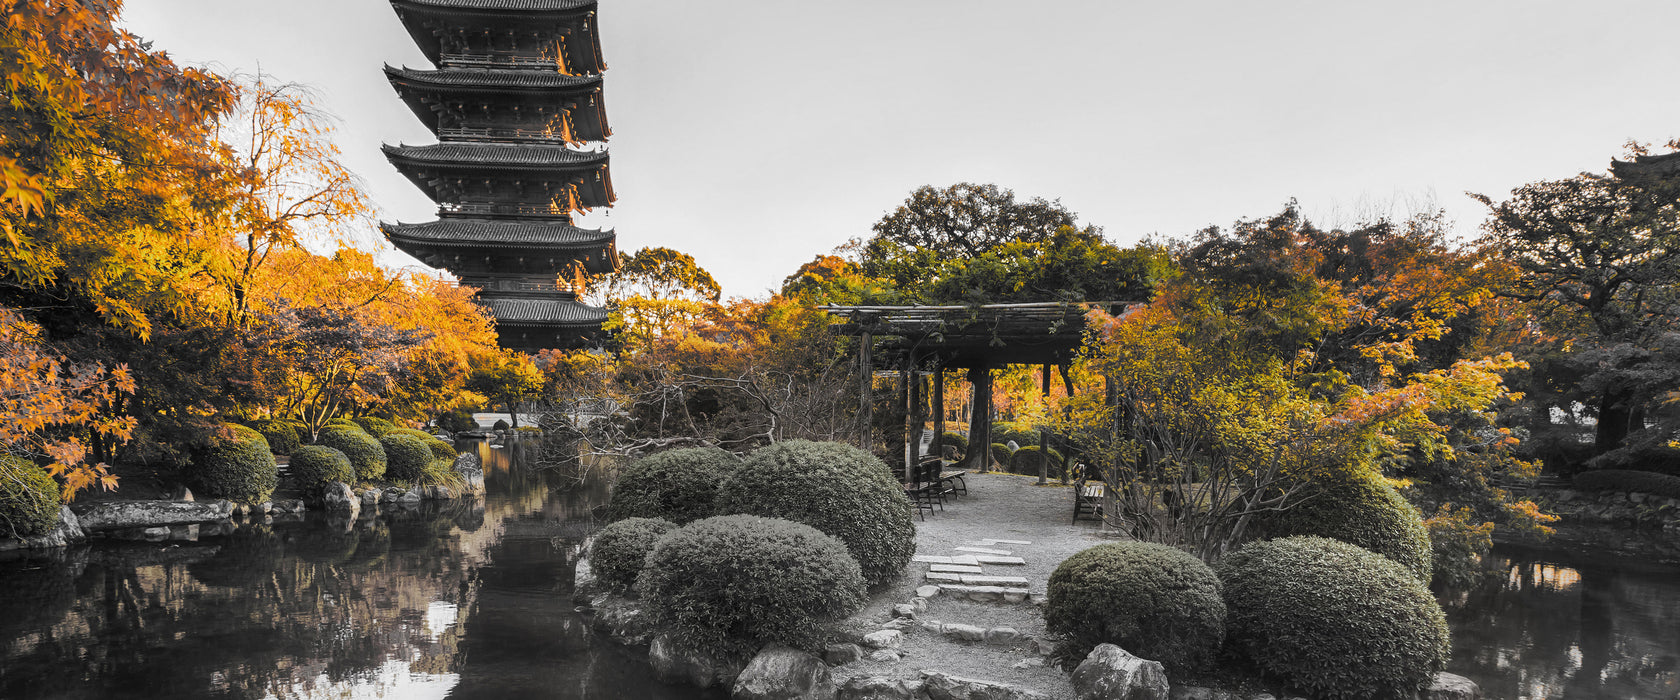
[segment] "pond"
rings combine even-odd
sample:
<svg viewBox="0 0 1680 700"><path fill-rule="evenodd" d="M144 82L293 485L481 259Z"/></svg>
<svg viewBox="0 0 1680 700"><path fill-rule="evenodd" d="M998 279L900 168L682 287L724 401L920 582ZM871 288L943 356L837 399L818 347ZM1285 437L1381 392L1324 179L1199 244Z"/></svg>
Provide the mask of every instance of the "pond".
<svg viewBox="0 0 1680 700"><path fill-rule="evenodd" d="M643 661L592 635L571 602L572 569L609 489L600 470L530 468L538 442L516 442L504 448L467 442L484 459L488 492L482 502L448 502L351 521L313 513L194 542L150 543L103 542L35 558L0 560L0 698L564 698L686 700L723 697L653 682ZM1627 544L1560 540L1544 548L1498 547L1480 587L1444 599L1455 638L1450 670L1478 681L1489 698L1680 698L1680 565L1651 563L1662 558L1627 556Z"/></svg>
<svg viewBox="0 0 1680 700"><path fill-rule="evenodd" d="M535 444L518 442L500 449L475 440L462 445L483 457L488 491L483 501L442 502L356 521L314 513L195 542L94 544L43 557L0 561L0 698L617 698L692 699L712 696L653 682L643 661L592 635L571 601L572 572L586 536L593 530L592 510L606 500L608 485L597 470L527 468L525 455Z"/></svg>

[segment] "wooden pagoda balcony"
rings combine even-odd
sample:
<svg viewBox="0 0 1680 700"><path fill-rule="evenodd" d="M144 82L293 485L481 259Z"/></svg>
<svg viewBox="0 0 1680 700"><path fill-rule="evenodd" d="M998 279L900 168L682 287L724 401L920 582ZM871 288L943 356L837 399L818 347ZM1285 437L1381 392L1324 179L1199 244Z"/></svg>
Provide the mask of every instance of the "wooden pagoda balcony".
<svg viewBox="0 0 1680 700"><path fill-rule="evenodd" d="M521 55L501 54L483 54L439 53L438 60L440 67L485 68L509 68L550 70L559 71L561 67L559 61L553 58Z"/></svg>
<svg viewBox="0 0 1680 700"><path fill-rule="evenodd" d="M442 138L478 140L522 140L564 143L568 142L563 133L555 130L544 130L505 128L444 127L437 129L437 135Z"/></svg>
<svg viewBox="0 0 1680 700"><path fill-rule="evenodd" d="M486 203L451 203L439 204L439 214L511 215L569 217L569 212L560 207L551 205Z"/></svg>

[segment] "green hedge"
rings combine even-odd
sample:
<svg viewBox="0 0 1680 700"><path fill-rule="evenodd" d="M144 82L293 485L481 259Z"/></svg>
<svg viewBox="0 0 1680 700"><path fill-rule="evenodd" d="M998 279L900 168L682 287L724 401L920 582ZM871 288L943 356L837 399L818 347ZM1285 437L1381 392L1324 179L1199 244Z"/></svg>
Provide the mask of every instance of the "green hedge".
<svg viewBox="0 0 1680 700"><path fill-rule="evenodd" d="M59 484L44 469L30 461L16 456L0 454L0 537L25 537L46 533L56 524L61 508Z"/></svg>
<svg viewBox="0 0 1680 700"><path fill-rule="evenodd" d="M1045 456L1044 450L1037 446L1025 446L1013 453L1008 464L1008 470L1012 473L1035 476L1039 475L1039 463ZM1063 457L1058 451L1053 449L1048 451L1049 463L1045 472L1051 477L1060 478L1064 470Z"/></svg>
<svg viewBox="0 0 1680 700"><path fill-rule="evenodd" d="M966 455L968 444L967 436L954 432L948 431L941 434L941 440L943 445L952 446L956 447L959 455Z"/></svg>
<svg viewBox="0 0 1680 700"><path fill-rule="evenodd" d="M356 478L360 480L377 479L385 475L387 458L379 441L369 435L359 427L348 428L339 426L322 429L316 444L340 450L349 458L355 470Z"/></svg>
<svg viewBox="0 0 1680 700"><path fill-rule="evenodd" d="M1313 696L1331 699L1406 698L1429 685L1450 654L1449 634L1444 615L1430 591L1408 569L1383 556L1341 541L1307 536L1252 543L1223 558L1217 569L1224 590L1229 643L1264 672Z"/></svg>
<svg viewBox="0 0 1680 700"><path fill-rule="evenodd" d="M897 480L883 462L867 452L843 443L788 440L758 449L748 455L743 465L725 481L718 499L719 514L746 514L785 519L807 524L843 542L862 569L865 580L873 588L894 580L908 563L915 550L915 528L911 506Z"/></svg>
<svg viewBox="0 0 1680 700"><path fill-rule="evenodd" d="M340 417L328 420L323 426L323 429L330 427L338 427L349 428L364 432L366 432L366 430L349 418Z"/></svg>
<svg viewBox="0 0 1680 700"><path fill-rule="evenodd" d="M992 425L990 438L997 444L1006 444L1012 440L1020 447L1040 445L1040 431L1035 427L1024 424L1000 422Z"/></svg>
<svg viewBox="0 0 1680 700"><path fill-rule="evenodd" d="M298 437L296 429L289 423L277 420L262 420L251 423L251 427L264 436L273 454L288 455L298 448L302 443Z"/></svg>
<svg viewBox="0 0 1680 700"><path fill-rule="evenodd" d="M431 451L421 439L408 435L396 434L379 438L378 443L386 457L385 477L390 479L411 482L419 480L424 476L427 465L435 459Z"/></svg>
<svg viewBox="0 0 1680 700"><path fill-rule="evenodd" d="M342 452L336 449L319 445L310 445L297 448L291 455L288 467L290 479L299 487L307 489L319 488L334 482L342 482L349 483L354 481L354 469L348 457Z"/></svg>
<svg viewBox="0 0 1680 700"><path fill-rule="evenodd" d="M747 655L772 641L816 652L826 637L821 623L843 619L860 608L866 600L863 575L845 545L811 527L790 521L734 514L696 521L660 537L648 556L638 584L654 623L673 626L682 642L700 650Z"/></svg>
<svg viewBox="0 0 1680 700"><path fill-rule="evenodd" d="M588 554L592 570L603 583L616 590L625 590L634 585L644 566L645 559L661 536L677 528L676 524L664 519L632 517L608 524L595 534Z"/></svg>
<svg viewBox="0 0 1680 700"><path fill-rule="evenodd" d="M1574 477L1573 484L1576 489L1584 491L1611 491L1648 494L1663 497L1680 499L1680 477L1652 472L1628 470L1611 470L1607 469L1581 472Z"/></svg>
<svg viewBox="0 0 1680 700"><path fill-rule="evenodd" d="M715 505L720 485L741 466L741 460L728 452L712 446L664 451L636 460L620 470L608 511L608 521L635 517L664 519L680 525L716 514Z"/></svg>
<svg viewBox="0 0 1680 700"><path fill-rule="evenodd" d="M1079 663L1097 644L1112 643L1145 658L1159 661L1175 673L1202 668L1213 660L1224 639L1226 610L1217 576L1204 562L1180 550L1161 544L1129 541L1099 545L1082 551L1063 561L1049 578L1044 612L1047 629L1066 638L1057 655L1064 664Z"/></svg>
<svg viewBox="0 0 1680 700"><path fill-rule="evenodd" d="M434 459L453 461L459 453L454 447L433 435L420 430L407 428L395 428L390 434L408 435L421 439L431 451Z"/></svg>
<svg viewBox="0 0 1680 700"><path fill-rule="evenodd" d="M364 416L353 418L352 421L370 435L376 438L381 438L396 428L394 424L385 419L372 416Z"/></svg>
<svg viewBox="0 0 1680 700"><path fill-rule="evenodd" d="M1005 443L991 443L990 448L990 453L992 461L1007 468L1012 462L1013 458L1013 453Z"/></svg>
<svg viewBox="0 0 1680 700"><path fill-rule="evenodd" d="M1313 535L1338 539L1386 556L1409 569L1425 584L1431 579L1433 551L1421 514L1392 487L1378 476L1361 473L1323 482L1315 494L1279 515L1273 522L1271 532L1276 536Z"/></svg>
<svg viewBox="0 0 1680 700"><path fill-rule="evenodd" d="M221 424L218 429L206 438L202 445L193 450L185 474L187 483L197 495L257 504L269 499L277 484L277 466L266 440L260 433L242 425Z"/></svg>

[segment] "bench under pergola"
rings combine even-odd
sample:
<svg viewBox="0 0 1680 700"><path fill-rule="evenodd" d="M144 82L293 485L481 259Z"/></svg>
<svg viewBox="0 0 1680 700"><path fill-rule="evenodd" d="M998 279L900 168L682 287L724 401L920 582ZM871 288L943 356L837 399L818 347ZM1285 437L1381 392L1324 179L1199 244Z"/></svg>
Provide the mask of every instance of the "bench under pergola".
<svg viewBox="0 0 1680 700"><path fill-rule="evenodd" d="M1097 307L1117 316L1142 302L1040 302L998 304L933 306L852 306L826 305L819 308L841 320L831 325L833 333L860 338L861 411L867 425L873 402L873 378L877 369L896 373L900 380L900 403L906 416L904 476L913 474L922 438L924 405L921 375L929 372L938 379L946 369L967 369L974 396L968 449L962 467L981 471L989 460L992 371L1012 363L1042 366L1042 391L1049 393L1051 367L1057 367L1070 396L1074 391L1067 369L1084 343L1087 311ZM936 410L930 453L941 454L945 411ZM943 380L932 381L932 406L944 407Z"/></svg>

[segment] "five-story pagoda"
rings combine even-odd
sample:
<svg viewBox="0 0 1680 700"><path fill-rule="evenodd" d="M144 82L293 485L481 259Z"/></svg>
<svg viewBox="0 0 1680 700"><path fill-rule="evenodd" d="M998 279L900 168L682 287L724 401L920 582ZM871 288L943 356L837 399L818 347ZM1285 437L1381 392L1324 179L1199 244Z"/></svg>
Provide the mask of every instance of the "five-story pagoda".
<svg viewBox="0 0 1680 700"><path fill-rule="evenodd" d="M614 232L574 227L572 213L614 202L604 141L610 135L601 94L601 58L594 0L390 0L399 17L436 70L385 67L386 75L400 96L440 140L434 145L383 147L389 161L439 205L437 222L380 226L396 247L480 290L479 299L495 316L502 346L521 350L575 347L598 337L607 313L579 302L569 282L579 270L601 274L618 268Z"/></svg>

